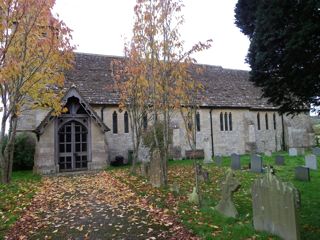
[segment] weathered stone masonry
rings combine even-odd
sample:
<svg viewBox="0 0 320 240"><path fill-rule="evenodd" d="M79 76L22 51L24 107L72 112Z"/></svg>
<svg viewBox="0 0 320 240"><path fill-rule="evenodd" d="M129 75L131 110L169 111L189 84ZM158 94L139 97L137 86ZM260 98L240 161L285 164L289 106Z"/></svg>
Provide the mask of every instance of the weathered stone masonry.
<svg viewBox="0 0 320 240"><path fill-rule="evenodd" d="M112 60L122 58L114 57L77 53L74 69L67 73L65 85L67 92L63 101L67 104L70 99L78 99L74 109L82 109L65 116L69 125L62 125L71 132L61 132L61 125L56 122L60 120L51 116L49 110L37 110L24 112L19 121L19 131L25 131L34 132L38 138L35 157L35 171L46 174L60 172L64 166L73 171L81 168L90 169L103 169L118 156L123 156L126 162L128 158L128 151L132 150L131 131L125 134L124 123L124 117L125 111L119 111L118 105L119 97L114 87ZM252 151L260 152L275 151L290 147L309 147L313 145L314 137L309 116L305 114L301 114L293 118L289 116L281 116L276 112L276 108L268 104L266 99L261 98L261 90L248 81L248 71L224 69L220 67L204 65L199 65L203 70L202 74L193 73L193 77L202 83L205 90L199 98L201 102L199 111L200 121L200 131L197 131L197 148L204 150L206 157L213 155L228 155L232 153L243 154ZM182 119L178 112L172 116L173 137L173 148L180 159L184 157L189 147L187 143ZM117 133L113 133L113 116L116 112L118 129ZM61 144L67 149L59 148ZM90 122L80 122L85 119ZM83 132L79 134L79 127Z"/></svg>

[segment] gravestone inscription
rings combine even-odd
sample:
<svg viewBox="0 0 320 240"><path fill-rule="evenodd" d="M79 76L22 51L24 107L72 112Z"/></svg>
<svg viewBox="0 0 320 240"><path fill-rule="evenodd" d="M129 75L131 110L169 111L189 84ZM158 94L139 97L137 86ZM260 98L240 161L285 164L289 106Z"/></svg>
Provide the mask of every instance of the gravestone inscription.
<svg viewBox="0 0 320 240"><path fill-rule="evenodd" d="M298 208L300 202L298 189L294 188L292 184L283 182L273 175L268 171L263 178L257 179L254 183L252 187L253 217L254 228L259 231L266 231L272 234L274 234L286 240L296 240L300 239L297 208Z"/></svg>

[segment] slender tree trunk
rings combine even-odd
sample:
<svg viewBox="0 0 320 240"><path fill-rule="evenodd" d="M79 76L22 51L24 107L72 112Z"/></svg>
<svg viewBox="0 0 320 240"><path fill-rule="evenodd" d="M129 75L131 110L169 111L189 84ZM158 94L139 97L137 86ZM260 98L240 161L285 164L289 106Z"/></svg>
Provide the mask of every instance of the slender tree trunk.
<svg viewBox="0 0 320 240"><path fill-rule="evenodd" d="M5 172L6 167L4 155L3 146L5 140L6 122L7 116L6 118L7 112L6 114L6 109L4 109L2 118L1 123L0 143L1 148L0 151L0 177L1 183L6 183L5 179L6 179L5 175L6 176Z"/></svg>
<svg viewBox="0 0 320 240"><path fill-rule="evenodd" d="M10 131L8 141L6 146L4 150L3 156L4 164L4 169L2 177L2 183L6 184L10 183L12 174L13 161L14 153L14 146L16 134L17 122L17 117L15 116L11 118L10 123Z"/></svg>

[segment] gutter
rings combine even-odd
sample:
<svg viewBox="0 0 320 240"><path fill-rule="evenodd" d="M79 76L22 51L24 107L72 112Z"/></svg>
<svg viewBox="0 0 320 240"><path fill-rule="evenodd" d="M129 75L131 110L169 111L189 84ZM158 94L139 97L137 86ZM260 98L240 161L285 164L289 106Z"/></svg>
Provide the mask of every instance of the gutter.
<svg viewBox="0 0 320 240"><path fill-rule="evenodd" d="M285 151L286 150L285 137L284 121L283 115L282 113L281 117L282 125L282 150Z"/></svg>
<svg viewBox="0 0 320 240"><path fill-rule="evenodd" d="M213 135L213 131L212 116L212 111L213 109L211 108L209 113L210 115L210 122L211 136L211 147L212 157L214 157L214 148Z"/></svg>
<svg viewBox="0 0 320 240"><path fill-rule="evenodd" d="M104 121L104 109L106 108L105 104L101 109L101 119L103 123Z"/></svg>

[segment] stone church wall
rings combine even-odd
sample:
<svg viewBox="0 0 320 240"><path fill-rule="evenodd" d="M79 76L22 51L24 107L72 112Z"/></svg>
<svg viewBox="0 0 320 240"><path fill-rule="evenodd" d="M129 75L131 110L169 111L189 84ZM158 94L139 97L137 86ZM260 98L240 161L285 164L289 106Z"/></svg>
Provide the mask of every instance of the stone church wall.
<svg viewBox="0 0 320 240"><path fill-rule="evenodd" d="M309 116L304 114L291 118L291 116L284 116L284 130L282 126L282 118L279 114L272 111L251 111L247 109L217 109L199 108L200 118L200 131L197 132L197 149L204 149L207 154L211 154L212 148L210 118L210 110L212 113L212 124L214 155L229 155L233 153L243 154L249 152L253 146L257 152L274 151L280 150L284 144L286 148L293 147L311 147L314 143L314 137ZM91 123L91 150L92 163L89 163L89 169L99 169L103 168L112 161L114 161L116 156L123 156L126 162L129 156L129 150L132 150L131 130L129 126L129 133L124 133L124 115L125 111L119 111L118 107L114 106L105 106L103 109L103 118L104 122L111 130L106 133L102 133L95 123ZM57 171L55 160L55 132L54 123L50 123L47 127L37 143L35 157L36 161L35 170L42 173L53 173ZM173 114L171 127L175 128L174 133L173 145L180 153L180 158L184 158L186 150L191 150L186 138L185 129L180 113ZM18 129L22 131L28 130L29 131L34 130L41 122L48 112L44 110L28 111L20 117ZM220 126L220 113L232 113L232 131L221 131ZM113 134L113 120L112 116L115 111L117 113L118 125L118 132ZM100 118L102 106L94 106L93 108ZM260 115L260 130L258 130L257 116L258 112ZM275 113L276 117L276 129L274 129L273 114ZM266 129L265 114L268 114L268 129ZM283 132L285 137L283 143Z"/></svg>

